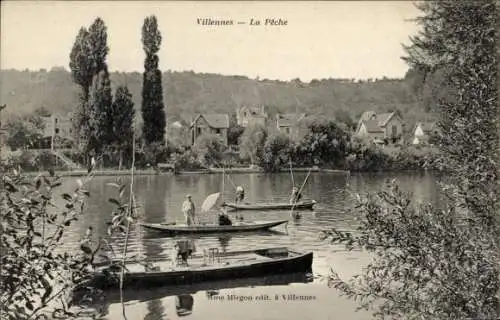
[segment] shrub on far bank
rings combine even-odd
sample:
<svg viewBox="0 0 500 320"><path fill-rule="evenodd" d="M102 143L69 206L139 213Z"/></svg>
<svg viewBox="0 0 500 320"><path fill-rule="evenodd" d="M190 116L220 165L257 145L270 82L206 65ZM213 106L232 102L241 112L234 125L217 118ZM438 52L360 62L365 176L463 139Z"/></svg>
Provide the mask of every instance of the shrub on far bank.
<svg viewBox="0 0 500 320"><path fill-rule="evenodd" d="M262 156L259 165L263 168L265 172L277 172L283 167L288 165L292 157L290 157L294 150L294 145L291 139L287 136L281 133L277 133L268 137L264 145Z"/></svg>
<svg viewBox="0 0 500 320"><path fill-rule="evenodd" d="M203 168L202 164L199 160L198 155L195 151L190 149L180 150L179 151L171 155L171 161L177 169L186 170L198 170Z"/></svg>
<svg viewBox="0 0 500 320"><path fill-rule="evenodd" d="M343 165L347 149L348 143L350 139L349 133L345 126L338 124L334 121L328 120L316 120L308 125L306 134L298 144L295 150L293 159L296 164L301 165L310 166L314 165L325 166L332 168L343 168Z"/></svg>
<svg viewBox="0 0 500 320"><path fill-rule="evenodd" d="M227 149L221 137L217 135L211 134L206 134L198 137L194 145L193 151L195 151L198 156L199 162L206 166L219 166L223 158L223 152Z"/></svg>

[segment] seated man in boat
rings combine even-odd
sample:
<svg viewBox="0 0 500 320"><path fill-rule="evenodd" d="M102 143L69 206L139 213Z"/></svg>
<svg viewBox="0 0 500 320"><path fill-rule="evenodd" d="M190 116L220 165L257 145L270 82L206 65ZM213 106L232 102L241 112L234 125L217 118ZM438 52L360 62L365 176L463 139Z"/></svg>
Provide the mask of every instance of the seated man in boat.
<svg viewBox="0 0 500 320"><path fill-rule="evenodd" d="M182 207L182 211L184 214L186 221L186 225L190 226L191 225L195 224L195 207L193 201L192 203L191 195L186 195L186 199L183 203Z"/></svg>
<svg viewBox="0 0 500 320"><path fill-rule="evenodd" d="M223 209L222 208L219 212L218 221L219 226L228 226L232 225L232 222L227 213L227 208Z"/></svg>
<svg viewBox="0 0 500 320"><path fill-rule="evenodd" d="M236 189L236 194L235 203L239 203L243 201L244 197L244 191L243 187L239 186Z"/></svg>
<svg viewBox="0 0 500 320"><path fill-rule="evenodd" d="M299 202L301 200L302 196L302 195L299 191L297 187L293 187L292 192L292 194L290 200L290 204L294 204Z"/></svg>

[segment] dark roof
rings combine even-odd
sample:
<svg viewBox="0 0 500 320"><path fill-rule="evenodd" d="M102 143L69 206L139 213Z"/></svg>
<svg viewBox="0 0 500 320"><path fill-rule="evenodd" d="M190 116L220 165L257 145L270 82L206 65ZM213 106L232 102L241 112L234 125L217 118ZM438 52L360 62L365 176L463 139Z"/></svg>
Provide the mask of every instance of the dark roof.
<svg viewBox="0 0 500 320"><path fill-rule="evenodd" d="M367 120L361 122L365 125L367 132L373 133L378 132L383 132L382 128L379 125L379 124L378 120Z"/></svg>
<svg viewBox="0 0 500 320"><path fill-rule="evenodd" d="M362 114L360 118L359 123L369 121L376 121L380 127L385 127L390 120L395 116L400 114L397 111L393 112L377 114L373 111L367 111ZM371 126L374 124L372 123L369 125Z"/></svg>
<svg viewBox="0 0 500 320"><path fill-rule="evenodd" d="M203 117L209 126L213 128L229 128L229 116L226 114L201 114L197 116L196 116L194 120L191 124L191 127L197 122L199 118Z"/></svg>
<svg viewBox="0 0 500 320"><path fill-rule="evenodd" d="M390 112L392 113L385 113L379 114L378 113L377 118L379 125L379 126L383 127L386 126L390 119L397 113L394 112Z"/></svg>

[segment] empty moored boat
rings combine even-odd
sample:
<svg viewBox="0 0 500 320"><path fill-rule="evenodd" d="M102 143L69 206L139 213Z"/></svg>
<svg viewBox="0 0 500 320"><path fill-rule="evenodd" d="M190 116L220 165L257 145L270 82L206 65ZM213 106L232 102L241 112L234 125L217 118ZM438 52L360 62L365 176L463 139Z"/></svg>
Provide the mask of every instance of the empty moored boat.
<svg viewBox="0 0 500 320"><path fill-rule="evenodd" d="M151 271L147 271L143 265L137 264L126 264L127 270L124 274L124 288L148 288L156 286L170 286L231 279L236 279L295 273L312 271L313 252L302 253L293 251L285 247L273 248L227 252L218 252L216 248L210 257L202 255L193 255L186 265L171 265ZM107 267L100 267L85 285L102 289L111 289L119 286L119 271L112 271Z"/></svg>
<svg viewBox="0 0 500 320"><path fill-rule="evenodd" d="M236 222L231 225L222 225L210 224L202 225L175 225L156 223L157 224L149 223L144 223L140 224L145 228L161 232L168 235L189 234L225 233L236 232L263 231L286 223L289 221L287 220L277 220L279 221L259 222Z"/></svg>
<svg viewBox="0 0 500 320"><path fill-rule="evenodd" d="M265 203L267 202L259 203L237 203L229 202L223 203L223 207L224 206L234 209L241 210L290 210L294 209L298 210L302 209L303 210L307 209L312 210L314 205L316 204L316 200L305 200L293 204L286 202L271 202Z"/></svg>

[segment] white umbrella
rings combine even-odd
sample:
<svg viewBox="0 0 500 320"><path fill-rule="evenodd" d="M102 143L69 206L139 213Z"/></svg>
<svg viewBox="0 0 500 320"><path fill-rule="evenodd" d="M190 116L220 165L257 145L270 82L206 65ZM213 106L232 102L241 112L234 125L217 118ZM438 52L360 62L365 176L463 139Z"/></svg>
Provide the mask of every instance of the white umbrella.
<svg viewBox="0 0 500 320"><path fill-rule="evenodd" d="M220 192L216 193L214 193L207 196L203 203L201 207L201 212L206 212L211 210L217 203L220 197Z"/></svg>

